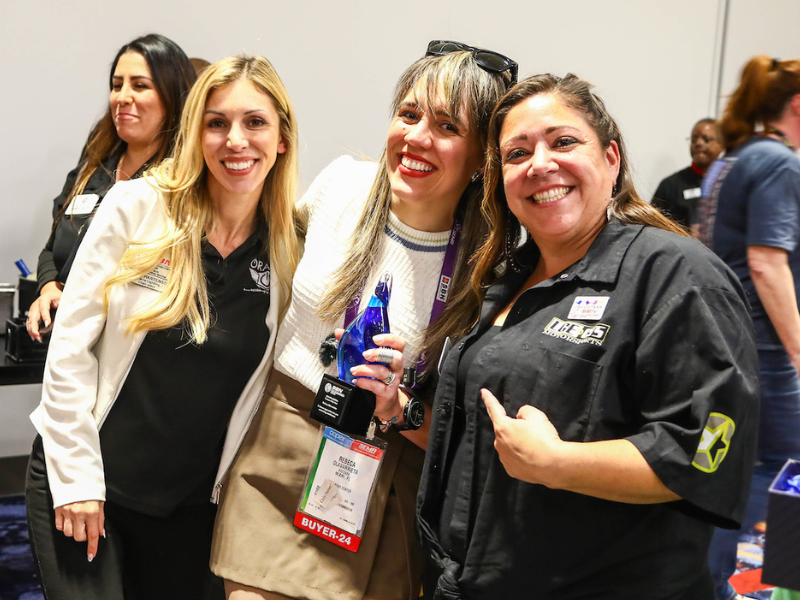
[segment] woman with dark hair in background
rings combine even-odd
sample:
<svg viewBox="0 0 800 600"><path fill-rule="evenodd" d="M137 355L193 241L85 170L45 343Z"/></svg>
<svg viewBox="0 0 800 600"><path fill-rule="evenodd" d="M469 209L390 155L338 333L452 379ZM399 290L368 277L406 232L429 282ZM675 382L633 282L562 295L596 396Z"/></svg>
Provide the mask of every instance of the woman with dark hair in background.
<svg viewBox="0 0 800 600"><path fill-rule="evenodd" d="M800 313L797 308L800 289L800 164L796 152L800 144L800 59L780 61L766 56L756 56L745 65L738 88L731 97L720 124L727 155L712 167L704 186L711 193L700 202L701 230L712 248L739 277L750 302L750 312L755 326L760 369L761 399L758 453L744 529L766 518L767 488L787 458L800 459ZM738 533L717 530L709 557L719 600L728 600L736 595L727 580L735 571Z"/></svg>
<svg viewBox="0 0 800 600"><path fill-rule="evenodd" d="M478 254L472 288L486 296L477 326L447 355L438 385L418 502L418 520L431 560L426 594L442 599L542 598L565 600L712 600L712 582L704 561L714 523L735 527L741 519L754 446L757 405L756 357L743 290L724 263L638 196L632 184L625 148L618 127L588 83L574 76L539 75L519 83L501 100L491 119L483 204L492 225L490 237ZM520 229L525 228L529 239L518 249Z"/></svg>
<svg viewBox="0 0 800 600"><path fill-rule="evenodd" d="M50 327L52 310L57 309L72 260L85 228L108 190L116 182L140 177L146 169L156 165L172 151L184 101L195 78L194 68L181 48L168 38L157 34L149 34L138 38L120 48L112 64L109 78L110 96L108 109L89 135L77 167L69 173L62 192L53 202L53 228L46 245L39 257L37 271L38 297L29 309L27 327L31 339L42 341L40 327Z"/></svg>

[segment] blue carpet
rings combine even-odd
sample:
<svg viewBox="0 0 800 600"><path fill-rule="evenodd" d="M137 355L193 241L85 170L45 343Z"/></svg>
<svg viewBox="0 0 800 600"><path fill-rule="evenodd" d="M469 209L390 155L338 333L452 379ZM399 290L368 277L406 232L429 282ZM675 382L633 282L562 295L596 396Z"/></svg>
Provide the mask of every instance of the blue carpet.
<svg viewBox="0 0 800 600"><path fill-rule="evenodd" d="M0 600L44 600L30 549L23 495L0 498ZM748 599L768 600L772 593L772 589L759 589L761 560L763 560L764 524L762 523L740 538L737 571L730 581Z"/></svg>
<svg viewBox="0 0 800 600"><path fill-rule="evenodd" d="M35 569L29 543L29 538L26 520L24 499L21 495L5 498L0 498L0 600L43 600L43 596Z"/></svg>

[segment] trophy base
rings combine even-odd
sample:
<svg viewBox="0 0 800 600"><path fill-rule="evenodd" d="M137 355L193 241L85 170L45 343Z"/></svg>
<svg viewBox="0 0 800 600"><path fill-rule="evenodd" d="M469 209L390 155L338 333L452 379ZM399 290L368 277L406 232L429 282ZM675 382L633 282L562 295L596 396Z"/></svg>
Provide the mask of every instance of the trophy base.
<svg viewBox="0 0 800 600"><path fill-rule="evenodd" d="M373 416L376 403L375 394L334 377L328 374L324 375L311 410L311 417L344 433L355 435L365 435Z"/></svg>

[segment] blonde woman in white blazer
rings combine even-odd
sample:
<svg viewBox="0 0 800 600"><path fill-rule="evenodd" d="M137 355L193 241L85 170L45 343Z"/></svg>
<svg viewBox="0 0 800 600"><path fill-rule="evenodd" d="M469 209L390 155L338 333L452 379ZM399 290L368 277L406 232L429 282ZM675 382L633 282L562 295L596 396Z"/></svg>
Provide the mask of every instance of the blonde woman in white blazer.
<svg viewBox="0 0 800 600"><path fill-rule="evenodd" d="M39 432L30 461L26 491L33 549L46 598L110 599L212 597L218 591L207 565L217 498L226 474L262 395L279 321L287 301L299 253L292 208L297 180L297 127L288 94L268 60L260 57L231 57L208 67L188 96L174 157L139 179L114 186L101 205L75 261L50 344L41 405L31 417Z"/></svg>

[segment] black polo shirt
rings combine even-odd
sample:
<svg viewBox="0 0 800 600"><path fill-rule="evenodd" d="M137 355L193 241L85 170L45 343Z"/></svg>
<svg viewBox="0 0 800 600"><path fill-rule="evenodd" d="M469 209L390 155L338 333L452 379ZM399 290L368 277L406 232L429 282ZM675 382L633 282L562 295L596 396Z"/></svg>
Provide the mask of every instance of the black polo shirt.
<svg viewBox="0 0 800 600"><path fill-rule="evenodd" d="M689 598L707 584L706 553L713 525L737 526L743 514L755 451L758 411L757 359L753 333L741 285L723 263L699 242L649 227L626 225L612 219L578 263L521 294L499 332L473 357L462 396L458 397L457 371L462 355L492 324L496 315L521 287L531 272L510 273L488 291L478 326L447 357L438 387L418 502L420 524L426 544L438 552L438 518L445 495L453 495L448 554L459 564L456 580L464 598L498 598L502 597L644 599ZM678 502L647 505L617 503L509 478L495 452L493 427L478 392L483 386L492 391L512 416L526 403L538 407L549 417L563 440L582 442L626 438L635 445L665 485L684 499ZM453 448L453 421L461 402L466 416L458 445ZM534 266L539 252L531 243L523 262Z"/></svg>
<svg viewBox="0 0 800 600"><path fill-rule="evenodd" d="M107 157L95 170L89 178L81 195L94 194L98 196L97 202L89 214L62 215L51 234L45 247L39 255L37 267L37 295L46 283L54 280L63 284L66 280L72 265L78 247L83 239L94 214L107 193L115 183L115 171L124 149L120 149ZM54 199L52 213L54 221L69 198L83 164L81 163L69 173L61 193ZM141 177L146 169L150 167L150 159L130 178L135 179Z"/></svg>
<svg viewBox="0 0 800 600"><path fill-rule="evenodd" d="M676 172L662 180L658 186L651 203L668 216L689 229L694 219L701 193L701 185L704 177L691 166Z"/></svg>
<svg viewBox="0 0 800 600"><path fill-rule="evenodd" d="M269 267L264 249L266 236L255 233L224 260L211 244L204 242L202 258L211 308L211 324L206 342L201 346L188 342L181 327L148 332L141 346L115 403L100 431L100 437L108 500L147 514L165 517L178 505L206 503L211 496L229 419L243 389L262 359L268 343L269 331L265 321L269 305Z"/></svg>

